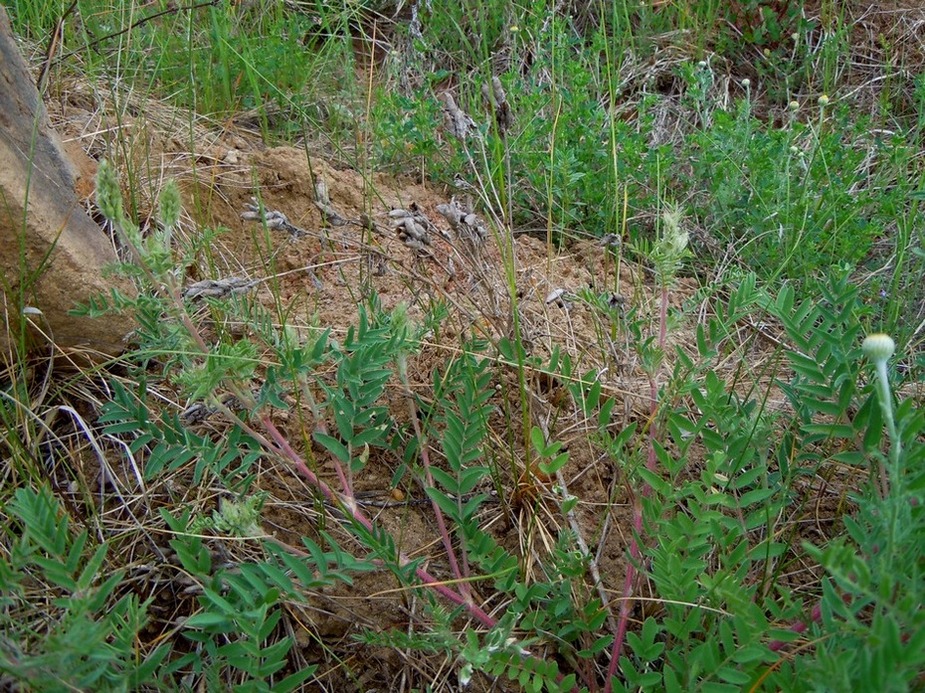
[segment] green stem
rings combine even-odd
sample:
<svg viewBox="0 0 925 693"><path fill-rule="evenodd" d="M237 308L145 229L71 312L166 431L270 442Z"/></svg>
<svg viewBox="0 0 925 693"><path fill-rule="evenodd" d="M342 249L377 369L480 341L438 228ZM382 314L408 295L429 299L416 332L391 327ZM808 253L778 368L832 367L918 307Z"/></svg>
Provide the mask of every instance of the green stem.
<svg viewBox="0 0 925 693"><path fill-rule="evenodd" d="M890 455L890 460L897 469L901 452L901 441L896 428L892 410L892 403L886 365L886 361L881 360L876 363L876 368L878 379L878 392L881 404L881 407L891 442Z"/></svg>

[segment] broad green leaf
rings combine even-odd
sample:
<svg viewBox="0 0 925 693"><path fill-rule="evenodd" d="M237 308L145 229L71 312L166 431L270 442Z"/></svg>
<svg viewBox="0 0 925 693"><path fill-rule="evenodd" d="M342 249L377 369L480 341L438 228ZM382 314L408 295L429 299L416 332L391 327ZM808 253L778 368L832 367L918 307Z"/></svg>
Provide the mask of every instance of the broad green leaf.
<svg viewBox="0 0 925 693"><path fill-rule="evenodd" d="M223 630L227 630L231 625L231 621L227 615L204 611L189 617L183 624L185 628L203 629L207 629L215 627L219 627Z"/></svg>
<svg viewBox="0 0 925 693"><path fill-rule="evenodd" d="M324 447L342 463L347 464L350 462L350 455L346 446L335 438L327 434L316 431L313 435L316 441Z"/></svg>

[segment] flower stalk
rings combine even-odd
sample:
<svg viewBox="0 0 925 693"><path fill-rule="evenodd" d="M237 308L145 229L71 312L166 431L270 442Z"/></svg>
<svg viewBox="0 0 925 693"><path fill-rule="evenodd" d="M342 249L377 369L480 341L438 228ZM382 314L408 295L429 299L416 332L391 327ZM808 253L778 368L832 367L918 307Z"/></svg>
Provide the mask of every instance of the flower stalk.
<svg viewBox="0 0 925 693"><path fill-rule="evenodd" d="M876 388L881 410L890 440L890 449L889 458L895 474L898 470L901 451L901 441L895 423L892 406L892 400L887 369L887 363L895 351L895 341L887 335L882 333L875 333L866 337L862 345L862 351L874 364L876 376ZM889 484L885 468L881 464L880 469L881 497L885 498L889 493Z"/></svg>
<svg viewBox="0 0 925 693"><path fill-rule="evenodd" d="M656 473L658 468L655 445L657 439L656 420L659 405L658 394L658 372L667 339L667 314L670 289L683 260L688 254L689 234L682 228L682 215L678 206L668 206L662 214L662 234L649 253L649 258L653 262L657 279L661 287L659 312L658 357L653 360L649 374L650 397L649 444L646 466L650 472ZM636 564L640 562L642 555L643 511L642 498L650 496L653 488L645 481L640 496L630 489L633 500L633 534L630 541L629 554L623 586L623 593L604 691L610 693L613 679L621 657L631 614L636 576Z"/></svg>

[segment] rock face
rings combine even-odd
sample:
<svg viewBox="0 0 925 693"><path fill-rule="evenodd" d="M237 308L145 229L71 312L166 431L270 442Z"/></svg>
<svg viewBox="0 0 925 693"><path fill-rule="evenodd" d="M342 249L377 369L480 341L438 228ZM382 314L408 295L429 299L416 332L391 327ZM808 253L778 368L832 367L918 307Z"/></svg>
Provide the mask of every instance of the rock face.
<svg viewBox="0 0 925 693"><path fill-rule="evenodd" d="M59 347L113 355L123 351L122 339L134 327L128 318L111 317L101 320L71 317L67 311L93 296L108 292L113 283L102 278L102 267L118 259L107 238L96 223L87 215L75 192L77 171L49 122L47 114L14 39L5 9L0 5L0 302L4 324L0 326L0 349L9 354L11 338L15 342L25 327L31 344L40 346L48 337ZM28 311L29 327L21 316L27 305L42 312Z"/></svg>

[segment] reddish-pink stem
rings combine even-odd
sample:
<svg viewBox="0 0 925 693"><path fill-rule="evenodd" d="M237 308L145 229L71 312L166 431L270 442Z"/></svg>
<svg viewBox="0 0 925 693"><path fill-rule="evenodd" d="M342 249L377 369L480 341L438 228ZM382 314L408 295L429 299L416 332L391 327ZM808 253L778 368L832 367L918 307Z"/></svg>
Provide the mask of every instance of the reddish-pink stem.
<svg viewBox="0 0 925 693"><path fill-rule="evenodd" d="M340 506L347 510L354 520L371 532L373 524L358 508L353 498L345 498L336 492L310 469L301 457L291 446L287 440L267 416L261 416L260 421L272 438L279 453L291 461L298 472L317 488L327 500ZM415 572L418 578L430 588L453 603L465 607L471 616L490 629L496 625L496 621L477 605L451 589L421 568L417 568ZM403 566L411 562L405 554L399 553L399 561Z"/></svg>
<svg viewBox="0 0 925 693"><path fill-rule="evenodd" d="M353 499L344 499L314 473L267 416L263 416L259 419L275 443L271 449L291 461L298 472L320 491L328 501L335 503L346 509L354 519L368 530L373 530L372 522L361 513ZM466 598L451 589L421 568L417 568L414 573L425 585L449 601L464 608L469 614L487 628L492 628L498 623L470 598ZM399 553L399 561L401 565L406 565L412 561L403 553ZM561 681L563 677L561 672L556 679ZM540 659L534 655L530 655L531 658Z"/></svg>
<svg viewBox="0 0 925 693"><path fill-rule="evenodd" d="M468 583L464 581L465 575L460 569L459 565L445 521L443 514L436 502L431 500L436 520L448 558L452 572L456 578L460 580L460 593L470 600L472 599ZM434 484L430 469L429 456L426 446L426 440L420 432L415 413L412 419L419 443L421 454L421 458L425 473L425 479L428 487L433 488Z"/></svg>
<svg viewBox="0 0 925 693"><path fill-rule="evenodd" d="M351 481L349 477L345 472L342 465L339 460L335 460L334 465L338 480L344 493L348 498L353 499L355 498Z"/></svg>
<svg viewBox="0 0 925 693"><path fill-rule="evenodd" d="M272 442L241 422L243 426L269 449L290 460L296 469L301 474L324 495L326 499L346 509L355 521L371 531L373 527L372 523L357 507L351 485L340 464L335 465L340 483L348 495L346 498L337 493L314 473L273 423L268 416L262 415L259 420L272 439ZM415 573L422 582L449 601L465 608L471 616L489 629L497 624L482 608L475 604L465 583L461 584L461 594L453 591L421 568L416 568ZM182 321L204 355L210 351L186 311L174 285L169 288L170 297L179 309ZM411 417L415 424L423 454L427 453L418 427L415 414ZM460 577L458 565L455 560L455 556L450 550L449 555L456 576ZM403 553L399 553L399 563L404 566L412 561ZM447 537L445 526L441 523L441 532ZM438 522L442 521L442 516L438 514ZM432 483L432 479L428 478L428 483Z"/></svg>
<svg viewBox="0 0 925 693"><path fill-rule="evenodd" d="M630 542L630 560L627 564L623 589L624 598L621 602L618 618L617 628L605 685L605 692L609 693L612 687L612 679L615 675L626 634L633 601L634 584L636 573L634 563L639 560L641 553L637 538L641 534L642 526L642 509L638 500L634 500L633 523L634 534Z"/></svg>
<svg viewBox="0 0 925 693"><path fill-rule="evenodd" d="M417 409L409 385L404 353L399 358L399 374L406 392L409 414L418 443L426 483L429 488L434 488L433 478L430 469L429 453L427 447L427 442L423 434L418 420ZM471 590L464 578L468 577L468 568L464 574L460 568L445 521L442 511L436 501L431 499L431 504L453 575L460 581L460 593L468 600L472 602Z"/></svg>
<svg viewBox="0 0 925 693"><path fill-rule="evenodd" d="M621 657L633 603L633 596L636 573L635 565L642 555L639 541L642 537L643 523L643 512L642 503L636 498L633 507L633 524L634 534L630 541L630 559L627 563L623 591L624 598L621 603L613 646L604 689L604 693L611 693L613 680ZM656 433L655 421L658 408L658 392L657 377L654 373L649 376L650 398L649 444L646 467L649 471L655 473L658 467L655 449ZM667 336L668 286L664 283L661 291L658 347L663 353ZM644 482L642 493L643 497L650 495L652 489L649 484Z"/></svg>

